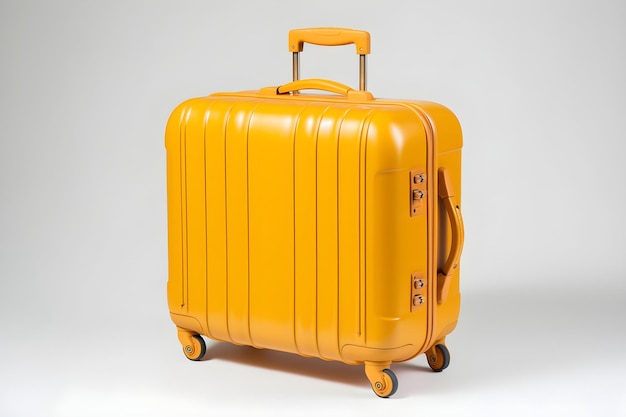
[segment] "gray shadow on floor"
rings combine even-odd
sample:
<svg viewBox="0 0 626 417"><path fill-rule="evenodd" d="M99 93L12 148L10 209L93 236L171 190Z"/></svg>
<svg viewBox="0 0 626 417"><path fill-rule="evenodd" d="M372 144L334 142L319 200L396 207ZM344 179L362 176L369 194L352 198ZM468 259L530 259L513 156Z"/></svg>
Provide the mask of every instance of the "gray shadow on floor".
<svg viewBox="0 0 626 417"><path fill-rule="evenodd" d="M441 373L432 373L423 355L404 363L393 363L392 368L398 377L400 388L395 397L403 397L429 393L464 390L480 385L487 386L516 379L533 378L545 372L573 372L585 361L591 366L598 366L591 358L595 355L610 363L612 355L619 360L626 349L626 332L622 321L626 316L626 295L623 291L607 292L548 290L538 291L505 290L464 294L458 327L446 340L452 356L450 367ZM204 360L226 360L248 365L361 387L370 387L362 366L349 365L339 362L329 362L316 358L307 358L293 354L233 345L226 343L216 343L208 347Z"/></svg>
<svg viewBox="0 0 626 417"><path fill-rule="evenodd" d="M464 294L458 327L447 339L446 343L451 353L451 362L449 368L440 374L426 377L423 372L428 370L425 358L395 365L396 372L411 392L435 392L442 390L460 390L482 386L491 386L515 380L527 380L531 382L541 375L576 374L586 368L596 368L600 366L624 366L623 353L626 349L626 292L620 289L605 292L589 289L577 291L558 288L553 289L543 287L539 290L505 290Z"/></svg>
<svg viewBox="0 0 626 417"><path fill-rule="evenodd" d="M208 348L203 360L207 361L216 360L224 360L281 372L286 372L299 375L362 387L369 387L369 382L365 376L363 366L346 364L342 362L328 361L313 357L303 357L295 354L244 346L239 346L228 343L216 342Z"/></svg>

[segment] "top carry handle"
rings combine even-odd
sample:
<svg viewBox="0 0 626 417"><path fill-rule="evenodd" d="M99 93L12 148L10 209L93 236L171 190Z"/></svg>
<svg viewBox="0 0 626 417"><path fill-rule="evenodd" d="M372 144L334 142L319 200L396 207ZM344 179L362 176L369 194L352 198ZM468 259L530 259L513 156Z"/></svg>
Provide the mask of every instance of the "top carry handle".
<svg viewBox="0 0 626 417"><path fill-rule="evenodd" d="M303 43L309 43L324 46L334 46L351 44L355 44L356 51L360 58L359 65L359 89L365 91L366 89L366 55L370 53L370 34L365 31L343 28L309 28L305 29L294 29L289 32L289 49L293 54L293 81L300 80L299 61L299 53L303 51Z"/></svg>

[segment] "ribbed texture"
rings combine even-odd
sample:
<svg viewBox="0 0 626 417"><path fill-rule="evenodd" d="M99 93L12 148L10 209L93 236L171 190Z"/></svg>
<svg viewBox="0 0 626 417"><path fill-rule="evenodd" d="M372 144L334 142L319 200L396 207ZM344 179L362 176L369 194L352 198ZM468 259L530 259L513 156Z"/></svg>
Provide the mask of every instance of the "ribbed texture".
<svg viewBox="0 0 626 417"><path fill-rule="evenodd" d="M341 345L359 344L364 342L365 261L364 196L366 127L371 110L346 106L326 107L322 104L314 104L294 110L292 105L266 107L263 103L239 103L220 99L196 113L187 113L181 132L181 189L186 197L182 203L183 277L182 290L192 311L205 306L209 337L217 339L332 359L341 359Z"/></svg>
<svg viewBox="0 0 626 417"><path fill-rule="evenodd" d="M446 227L437 220L433 147L427 138L426 121L412 105L387 102L358 103L293 96L271 99L247 95L220 95L190 100L177 108L166 127L169 254L168 302L173 320L179 327L204 334L214 339L349 362L403 360L428 347L429 341L445 336L459 315L458 279L453 283L451 301L444 306L435 306L435 226ZM410 170L425 169L428 185L424 215L410 216ZM421 271L427 279L425 307L411 312L412 273ZM440 156L455 174L455 187L460 181L460 150Z"/></svg>

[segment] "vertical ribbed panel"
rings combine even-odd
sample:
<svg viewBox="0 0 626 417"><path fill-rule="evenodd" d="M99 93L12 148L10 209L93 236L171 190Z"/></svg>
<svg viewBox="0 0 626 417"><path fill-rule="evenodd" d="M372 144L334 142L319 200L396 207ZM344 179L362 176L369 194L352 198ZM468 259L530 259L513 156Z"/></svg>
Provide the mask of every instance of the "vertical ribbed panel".
<svg viewBox="0 0 626 417"><path fill-rule="evenodd" d="M184 167L181 159L187 116L187 110L181 107L171 117L179 120L169 122L166 129L167 166L168 212L168 267L169 271L168 286L168 303L171 312L181 313L185 303L184 283L186 276L184 272L186 268L183 261L186 245L183 234L184 227L183 220L183 212L184 202L183 187Z"/></svg>
<svg viewBox="0 0 626 417"><path fill-rule="evenodd" d="M244 103L233 108L226 127L225 164L227 223L227 261L228 279L227 286L228 324L231 340L236 343L245 344L251 344L248 319L249 313L248 297L249 291L248 282L249 278L248 227L248 132L250 120L254 112L254 107Z"/></svg>
<svg viewBox="0 0 626 417"><path fill-rule="evenodd" d="M187 266L185 271L186 283L185 293L187 313L197 317L204 317L206 300L205 296L207 281L201 278L207 276L206 265L206 218L201 214L205 212L205 204L204 145L204 117L208 109L203 106L192 106L187 118L185 138L183 142L182 164L185 168L183 178L185 201L183 225L185 248L184 262Z"/></svg>
<svg viewBox="0 0 626 417"><path fill-rule="evenodd" d="M189 271L193 304L206 305L208 335L212 338L331 359L340 359L343 344L364 344L364 311L365 289L364 246L365 134L363 130L371 109L313 103L305 107L281 106L217 99L203 115L190 114L185 124L188 133L181 135L181 188L186 190L181 212L183 258L192 260L184 265ZM187 211L205 216L187 216ZM205 281L194 277L207 276Z"/></svg>
<svg viewBox="0 0 626 417"><path fill-rule="evenodd" d="M193 100L180 106L167 126L169 267L168 302L179 326L189 325L215 339L351 362L367 357L361 347L376 348L383 358L388 350L426 339L427 309L410 312L408 279L413 272L428 271L427 216L410 217L407 213L409 169L427 168L425 130L414 114L404 108L382 104L384 111L367 104L309 101L293 96L276 99L218 96Z"/></svg>
<svg viewBox="0 0 626 417"><path fill-rule="evenodd" d="M180 179L181 201L180 211L181 217L181 242L182 246L181 257L181 306L184 310L188 310L187 301L188 269L188 241L187 232L188 228L187 223L187 190L186 181L187 177L186 158L186 139L187 125L191 111L191 107L185 110L183 118L183 123L181 127L179 157L180 155Z"/></svg>
<svg viewBox="0 0 626 417"><path fill-rule="evenodd" d="M318 130L317 149L317 329L319 357L330 359L339 357L339 352L337 340L339 315L338 308L339 295L338 290L338 275L339 271L338 252L338 155L339 135L346 109L342 107L333 107L326 111Z"/></svg>
<svg viewBox="0 0 626 417"><path fill-rule="evenodd" d="M250 329L251 337L253 345L295 352L294 329L294 215L293 135L297 116L290 106L268 106L261 103L256 109L250 123L248 138L248 187L249 209L250 313Z"/></svg>
<svg viewBox="0 0 626 417"><path fill-rule="evenodd" d="M295 135L294 162L295 239L294 304L294 331L297 349L300 354L318 356L317 341L317 203L316 199L317 147L317 133L325 110L323 106L309 106L301 113Z"/></svg>
<svg viewBox="0 0 626 417"><path fill-rule="evenodd" d="M225 167L225 144L226 128L230 115L233 102L227 101L218 101L212 106L211 111L206 121L206 126L204 134L205 145L206 207L206 232L207 292L206 300L207 306L206 312L210 336L219 340L230 340L227 317L228 309L228 301L227 283L228 277L226 244L227 240L227 233Z"/></svg>
<svg viewBox="0 0 626 417"><path fill-rule="evenodd" d="M338 251L336 256L339 262L338 291L338 309L339 307L337 342L339 351L344 344L359 344L362 339L361 306L361 276L365 272L361 268L361 248L360 241L365 238L361 234L361 228L362 220L360 207L361 197L361 183L365 181L361 175L361 166L365 162L361 160L362 148L366 144L361 141L364 122L368 118L369 110L361 108L351 109L346 115L341 126L338 147L338 176L337 180L338 210L337 222L338 228Z"/></svg>
<svg viewBox="0 0 626 417"><path fill-rule="evenodd" d="M367 186L366 176L367 147L368 131L374 110L370 110L367 117L364 121L359 135L360 141L360 157L359 176L360 180L359 187L359 217L360 221L359 228L359 253L360 257L359 268L359 324L360 344L364 345L366 340L366 331L367 325L366 318L367 316L366 311L367 307L366 300L366 261L367 257L366 250L366 210L365 210L367 198L366 192Z"/></svg>

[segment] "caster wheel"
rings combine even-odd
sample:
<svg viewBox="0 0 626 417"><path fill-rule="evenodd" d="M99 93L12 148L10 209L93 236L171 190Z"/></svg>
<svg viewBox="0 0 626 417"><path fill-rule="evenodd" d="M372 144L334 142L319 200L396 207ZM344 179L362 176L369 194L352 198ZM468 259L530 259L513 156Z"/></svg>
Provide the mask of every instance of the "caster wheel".
<svg viewBox="0 0 626 417"><path fill-rule="evenodd" d="M206 352L206 344L203 338L199 335L192 335L188 342L183 345L183 349L185 356L189 359L193 361L198 361L202 359Z"/></svg>
<svg viewBox="0 0 626 417"><path fill-rule="evenodd" d="M449 351L445 345L441 344L437 344L429 349L426 353L428 363L431 368L434 372L440 372L447 368L450 362L450 355Z"/></svg>
<svg viewBox="0 0 626 417"><path fill-rule="evenodd" d="M397 391L398 385L398 381L396 375L389 369L384 369L381 373L381 378L373 383L372 382L372 387L377 396L382 398L386 398L391 396Z"/></svg>

